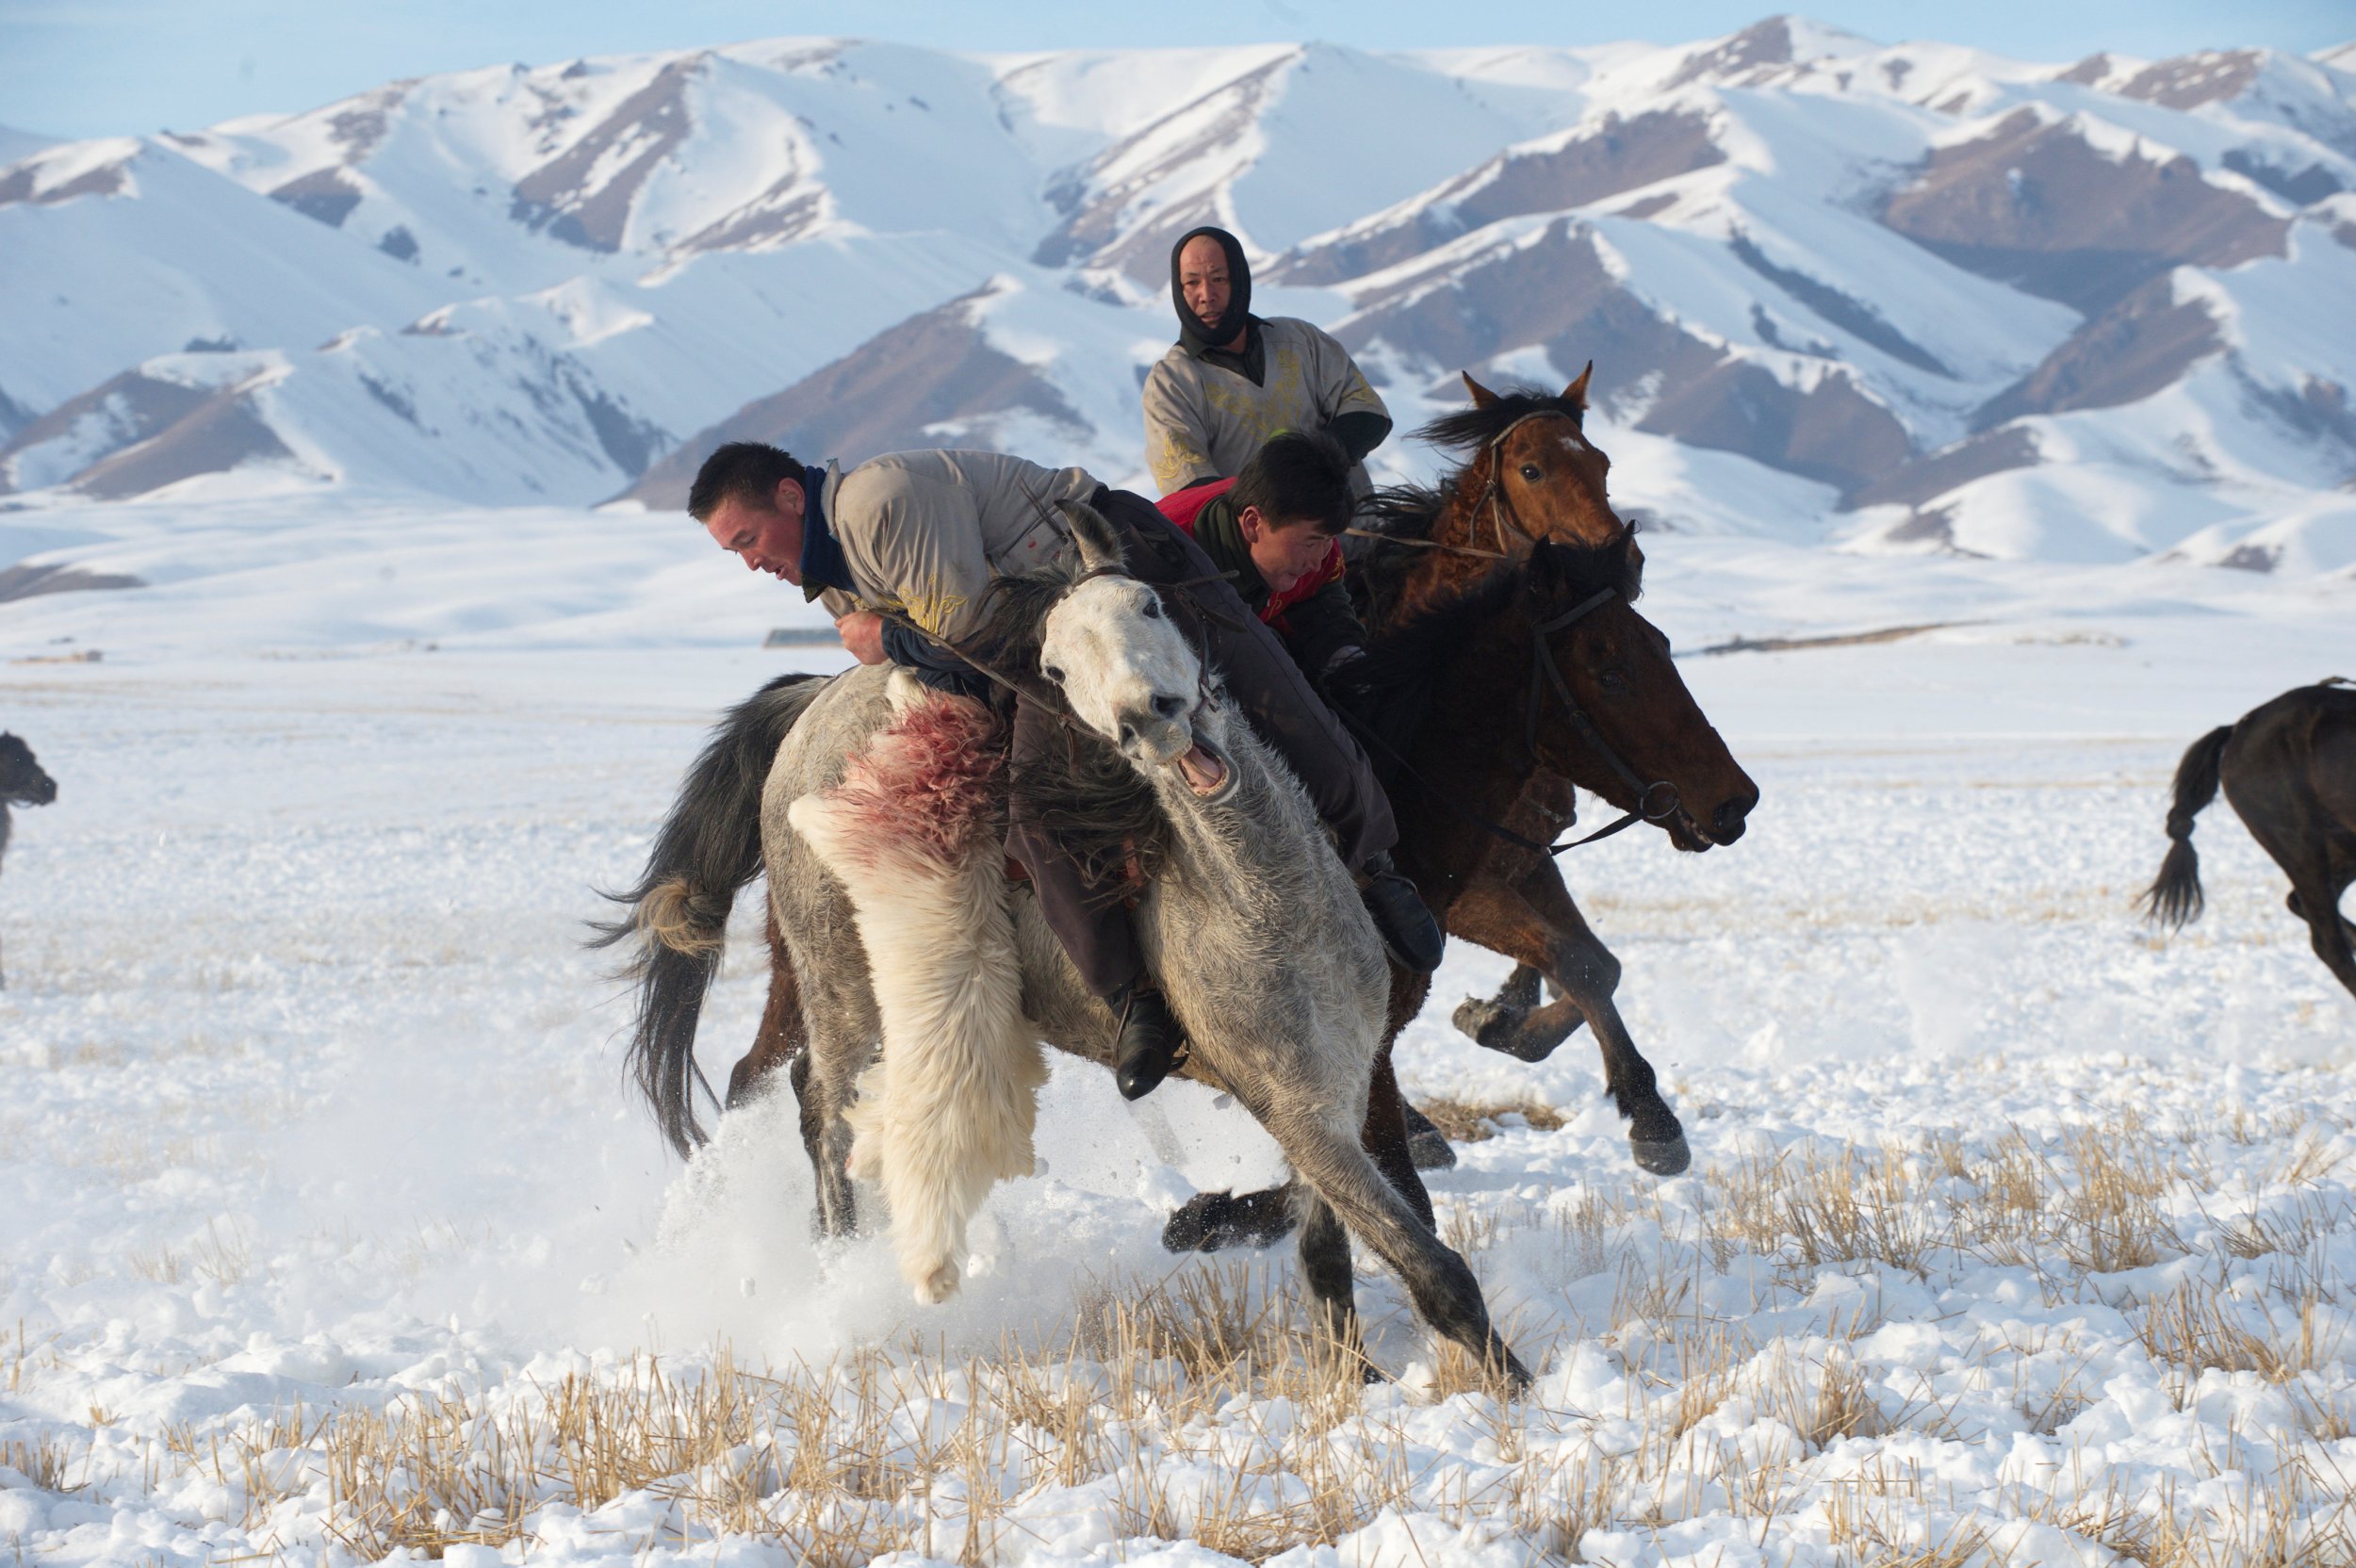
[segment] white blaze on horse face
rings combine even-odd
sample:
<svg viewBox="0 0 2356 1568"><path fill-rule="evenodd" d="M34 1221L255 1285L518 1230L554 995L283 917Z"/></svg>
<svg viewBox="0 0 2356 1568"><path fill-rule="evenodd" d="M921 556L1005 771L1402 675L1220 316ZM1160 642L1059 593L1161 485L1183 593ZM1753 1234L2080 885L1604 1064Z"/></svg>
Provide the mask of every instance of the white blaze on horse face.
<svg viewBox="0 0 2356 1568"><path fill-rule="evenodd" d="M1047 615L1039 658L1044 670L1052 671L1074 717L1139 765L1160 765L1179 758L1193 743L1190 719L1202 680L1202 664L1150 587L1124 577L1106 577L1090 580L1064 596Z"/></svg>

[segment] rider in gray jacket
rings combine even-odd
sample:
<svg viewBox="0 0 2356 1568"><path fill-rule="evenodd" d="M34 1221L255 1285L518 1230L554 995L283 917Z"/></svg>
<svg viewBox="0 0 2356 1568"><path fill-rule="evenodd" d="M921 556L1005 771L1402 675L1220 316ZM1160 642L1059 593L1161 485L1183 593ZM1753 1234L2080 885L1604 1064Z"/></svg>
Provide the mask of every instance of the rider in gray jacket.
<svg viewBox="0 0 2356 1568"><path fill-rule="evenodd" d="M1396 957L1427 971L1436 966L1443 938L1411 884L1386 869L1396 833L1387 801L1356 743L1312 690L1274 635L1249 612L1197 546L1142 498L1104 487L1080 468L1054 470L998 453L961 451L896 452L850 468L807 466L773 446L735 442L707 459L692 488L688 509L725 549L845 612L837 622L846 646L864 662L898 662L934 684L987 696L989 684L957 651L980 623L980 602L992 577L1036 571L1069 560L1074 550L1055 502L1088 500L1123 533L1129 568L1140 580L1166 588L1184 582L1204 613L1185 618L1257 733L1284 758L1333 830L1347 865L1362 870L1367 908ZM1123 1019L1115 1062L1121 1090L1132 1100L1151 1090L1171 1067L1181 1036L1144 966L1118 888L1105 886L1065 849L1051 826L1026 812L1018 788L1007 845L1031 877L1042 912L1088 986ZM1010 765L1017 779L1060 738L1054 712L1021 695L1015 701Z"/></svg>

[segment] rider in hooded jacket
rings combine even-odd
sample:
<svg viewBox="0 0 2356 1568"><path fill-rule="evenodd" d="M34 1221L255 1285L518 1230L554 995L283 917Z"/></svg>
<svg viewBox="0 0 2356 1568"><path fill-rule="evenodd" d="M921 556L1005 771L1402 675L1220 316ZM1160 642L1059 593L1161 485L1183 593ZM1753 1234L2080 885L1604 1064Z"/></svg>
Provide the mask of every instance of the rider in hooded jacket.
<svg viewBox="0 0 2356 1568"><path fill-rule="evenodd" d="M1307 320L1252 316L1251 270L1238 240L1224 229L1204 226L1183 235L1171 252L1171 288L1180 339L1149 372L1142 394L1147 458L1154 482L1164 495L1237 474L1272 436L1284 430L1329 434L1342 447L1352 466L1351 488L1362 498L1372 489L1363 461L1393 428L1387 409L1340 343Z"/></svg>

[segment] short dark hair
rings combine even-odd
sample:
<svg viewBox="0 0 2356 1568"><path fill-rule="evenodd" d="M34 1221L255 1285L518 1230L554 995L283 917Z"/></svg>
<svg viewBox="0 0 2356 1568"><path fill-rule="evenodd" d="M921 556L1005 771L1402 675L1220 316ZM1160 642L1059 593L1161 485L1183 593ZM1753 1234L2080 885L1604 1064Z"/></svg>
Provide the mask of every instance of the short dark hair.
<svg viewBox="0 0 2356 1568"><path fill-rule="evenodd" d="M761 442L731 442L722 446L703 462L692 484L687 505L688 514L699 522L707 522L724 500L732 498L762 510L774 510L777 485L785 479L802 480L804 466L782 449Z"/></svg>
<svg viewBox="0 0 2356 1568"><path fill-rule="evenodd" d="M1228 498L1237 512L1250 507L1279 526L1306 519L1324 533L1338 533L1349 525L1356 503L1350 484L1350 462L1339 442L1322 433L1284 432L1271 438L1243 466Z"/></svg>

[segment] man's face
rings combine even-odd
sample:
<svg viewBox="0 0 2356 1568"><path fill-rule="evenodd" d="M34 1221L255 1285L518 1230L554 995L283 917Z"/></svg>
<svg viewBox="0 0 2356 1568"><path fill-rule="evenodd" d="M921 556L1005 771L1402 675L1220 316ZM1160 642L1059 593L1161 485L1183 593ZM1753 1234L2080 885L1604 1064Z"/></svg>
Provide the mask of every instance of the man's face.
<svg viewBox="0 0 2356 1568"><path fill-rule="evenodd" d="M1325 561L1334 538L1307 519L1268 519L1255 507L1245 507L1237 519L1255 568L1273 595L1286 592Z"/></svg>
<svg viewBox="0 0 2356 1568"><path fill-rule="evenodd" d="M1180 287L1187 308L1206 329L1215 327L1226 310L1233 293L1225 250L1212 237L1203 235L1187 242L1180 253Z"/></svg>
<svg viewBox="0 0 2356 1568"><path fill-rule="evenodd" d="M800 482L790 478L779 482L769 505L755 505L735 495L724 498L706 522L707 531L721 547L738 555L749 569L768 573L796 586L801 580L799 566L805 498Z"/></svg>

